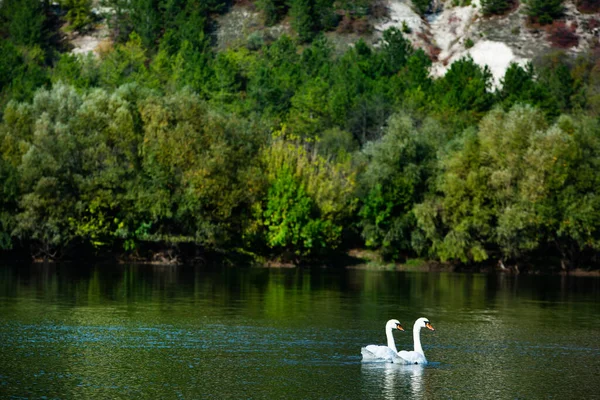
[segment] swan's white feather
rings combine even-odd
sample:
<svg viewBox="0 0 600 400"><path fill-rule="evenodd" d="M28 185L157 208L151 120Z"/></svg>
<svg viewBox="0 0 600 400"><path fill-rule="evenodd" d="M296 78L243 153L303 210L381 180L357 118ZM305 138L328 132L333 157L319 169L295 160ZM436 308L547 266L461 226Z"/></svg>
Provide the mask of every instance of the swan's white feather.
<svg viewBox="0 0 600 400"><path fill-rule="evenodd" d="M369 345L361 348L361 353L363 357L363 361L370 361L377 362L375 361L383 362L387 362L392 363L401 361L396 352L394 352L391 348L387 346L377 345Z"/></svg>
<svg viewBox="0 0 600 400"><path fill-rule="evenodd" d="M427 364L427 360L424 354L421 344L420 336L420 332L422 328L426 328L434 330L427 318L421 317L414 324L413 329L414 351L405 351L403 350L398 352L398 356L403 361L399 361L407 364Z"/></svg>
<svg viewBox="0 0 600 400"><path fill-rule="evenodd" d="M413 351L407 351L401 350L398 354L401 360L405 362L407 364L427 364L427 361L424 355L420 353Z"/></svg>

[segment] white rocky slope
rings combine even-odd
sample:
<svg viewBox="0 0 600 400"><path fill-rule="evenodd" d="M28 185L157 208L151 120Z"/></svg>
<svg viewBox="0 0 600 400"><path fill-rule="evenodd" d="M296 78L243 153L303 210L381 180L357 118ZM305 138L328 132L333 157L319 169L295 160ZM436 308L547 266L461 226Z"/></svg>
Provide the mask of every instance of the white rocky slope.
<svg viewBox="0 0 600 400"><path fill-rule="evenodd" d="M389 12L388 17L374 22L375 32L367 40L376 44L384 30L394 26L402 30L404 22L412 32L407 35L415 47L422 48L435 60L432 69L432 76L442 76L453 62L467 55L471 56L475 62L481 65L488 65L494 77L494 84L498 85L511 62L523 64L551 49L550 43L546 39L546 32L540 29L533 29L527 26L523 4L506 15L487 18L482 15L479 0L472 0L470 6L452 6L453 0L432 0L435 11L424 18L415 12L411 0L386 0ZM259 37L276 37L284 33L292 33L288 24L284 23L267 29L262 25L260 15L256 10L243 6L234 6L228 13L219 18L216 36L218 48L222 49L237 42L246 42L251 35L260 34ZM568 26L572 27L579 38L578 46L566 50L572 53L582 52L590 48L591 44L600 40L600 28L590 28L592 19L600 19L599 15L582 15L575 7L572 0L566 0L565 20ZM103 23L95 31L72 38L73 53L97 52L97 47L100 42L108 39L108 33ZM361 36L353 35L337 35L333 32L330 37L338 48L350 45Z"/></svg>
<svg viewBox="0 0 600 400"><path fill-rule="evenodd" d="M422 18L414 11L410 0L388 0L389 17L374 26L379 33L393 25L402 30L402 22L406 23L412 31L408 36L416 47L422 48L436 59L432 69L433 76L442 76L454 61L469 55L480 65L488 65L494 77L494 82L497 86L511 62L523 64L551 49L545 31L527 28L523 5L506 15L486 18L482 15L479 0L473 0L470 6L452 6L452 0L447 0L436 5L437 12ZM598 16L580 14L571 1L566 1L566 24L577 28L575 32L579 38L579 46L566 50L574 53L587 50L593 41L597 41L600 36L599 29L587 29L589 20ZM469 49L467 43L473 45Z"/></svg>

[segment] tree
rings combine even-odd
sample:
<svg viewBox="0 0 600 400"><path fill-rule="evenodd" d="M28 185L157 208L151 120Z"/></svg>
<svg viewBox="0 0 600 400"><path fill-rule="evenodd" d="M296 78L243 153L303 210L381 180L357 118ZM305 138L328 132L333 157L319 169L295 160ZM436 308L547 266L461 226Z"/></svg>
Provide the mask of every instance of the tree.
<svg viewBox="0 0 600 400"><path fill-rule="evenodd" d="M556 115L558 111L556 98L552 96L547 85L539 81L532 64L528 63L523 67L515 63L511 63L504 76L501 82L501 88L497 90L496 94L500 102L506 110L510 109L514 104L530 104L541 108L549 115Z"/></svg>
<svg viewBox="0 0 600 400"><path fill-rule="evenodd" d="M507 11L512 8L514 4L514 0L482 0L481 4L484 15L499 15L503 14Z"/></svg>
<svg viewBox="0 0 600 400"><path fill-rule="evenodd" d="M552 23L552 21L561 17L564 9L562 4L564 0L530 0L527 4L526 12L531 21L537 22L543 25Z"/></svg>
<svg viewBox="0 0 600 400"><path fill-rule="evenodd" d="M482 261L495 254L502 258L519 261L541 248L558 249L564 260L573 260L587 249L596 249L598 245L599 225L594 221L596 201L595 177L590 174L596 163L598 148L598 124L589 120L579 124L569 117L561 117L554 126L548 127L543 113L529 106L515 106L508 112L497 109L490 112L480 123L478 132L472 131L465 134L460 147L446 156L442 163L443 170L436 184L436 194L414 208L418 224L430 241L432 252L443 260Z"/></svg>
<svg viewBox="0 0 600 400"><path fill-rule="evenodd" d="M292 19L292 25L298 36L300 42L308 42L315 36L315 32L317 27L315 19L314 0L290 0L290 10L289 12Z"/></svg>
<svg viewBox="0 0 600 400"><path fill-rule="evenodd" d="M361 232L367 246L381 249L385 257L398 258L402 252L406 253L411 251L413 247L411 234L414 230L415 220L412 210L414 205L422 200L426 190L426 181L432 175L436 144L443 138L443 130L429 121L418 130L415 121L408 116L396 114L390 118L384 135L379 141L367 143L363 151L369 162L360 180L362 190L366 192L362 197L362 205L359 213Z"/></svg>
<svg viewBox="0 0 600 400"><path fill-rule="evenodd" d="M44 6L45 3L37 0L3 0L0 4L0 23L4 31L8 31L10 39L15 45L30 46L38 46L43 47L46 38L45 31L45 24L46 20Z"/></svg>
<svg viewBox="0 0 600 400"><path fill-rule="evenodd" d="M493 100L490 90L492 81L492 74L487 66L482 68L473 61L471 57L466 57L454 62L443 78L436 81L436 85L438 89L439 101L443 107L458 109L462 111L481 112L485 112L491 107Z"/></svg>
<svg viewBox="0 0 600 400"><path fill-rule="evenodd" d="M287 2L280 0L257 0L256 7L262 12L267 26L271 26L277 23L280 19L286 13L287 9Z"/></svg>
<svg viewBox="0 0 600 400"><path fill-rule="evenodd" d="M36 243L39 257L54 258L73 240L74 234L68 223L69 216L74 216L77 205L77 182L81 174L81 149L80 144L70 128L69 120L75 115L81 103L81 98L70 87L62 86L52 91L41 91L36 94L31 112L36 116L34 133L26 144L27 148L19 166L22 196L19 200L19 212L16 216L16 226L13 234L23 239L30 239Z"/></svg>
<svg viewBox="0 0 600 400"><path fill-rule="evenodd" d="M491 91L492 75L487 65L482 68L473 61L470 56L454 62L443 77L435 81L432 99L432 108L442 115L439 117L461 129L463 129L477 122L493 105L494 97Z"/></svg>
<svg viewBox="0 0 600 400"><path fill-rule="evenodd" d="M415 7L416 7L419 14L423 15L428 11L431 1L432 0L414 0L413 3Z"/></svg>
<svg viewBox="0 0 600 400"><path fill-rule="evenodd" d="M131 0L129 11L132 24L132 29L140 36L143 46L147 49L154 49L158 42L161 25L161 14L159 8L159 0Z"/></svg>
<svg viewBox="0 0 600 400"><path fill-rule="evenodd" d="M385 63L385 74L392 75L403 68L414 51L410 42L410 41L404 38L401 31L396 28L390 28L383 32L383 45L380 54Z"/></svg>
<svg viewBox="0 0 600 400"><path fill-rule="evenodd" d="M62 0L61 4L69 10L66 15L66 19L69 23L69 29L79 31L83 30L92 22L91 7L91 0Z"/></svg>
<svg viewBox="0 0 600 400"><path fill-rule="evenodd" d="M125 45L117 44L115 48L104 56L99 68L99 79L102 86L109 88L115 88L127 83L135 82L142 83L148 78L148 71L145 64L147 57L140 38L137 34L132 33L129 41Z"/></svg>
<svg viewBox="0 0 600 400"><path fill-rule="evenodd" d="M542 59L537 67L538 77L538 82L548 94L548 100L542 106L551 116L556 117L562 112L569 112L572 107L572 98L579 88L577 86L581 82L576 82L571 75L570 59L562 52L555 52L548 55Z"/></svg>
<svg viewBox="0 0 600 400"><path fill-rule="evenodd" d="M263 150L262 159L265 171L266 187L263 200L253 205L254 223L250 224L245 236L249 238L264 237L264 241L269 248L293 254L298 258L309 258L330 251L341 244L343 225L353 213L356 202L354 198L355 173L348 159L340 159L331 162L315 153L309 153L303 145L295 140L285 139L285 128L277 137L272 145Z"/></svg>

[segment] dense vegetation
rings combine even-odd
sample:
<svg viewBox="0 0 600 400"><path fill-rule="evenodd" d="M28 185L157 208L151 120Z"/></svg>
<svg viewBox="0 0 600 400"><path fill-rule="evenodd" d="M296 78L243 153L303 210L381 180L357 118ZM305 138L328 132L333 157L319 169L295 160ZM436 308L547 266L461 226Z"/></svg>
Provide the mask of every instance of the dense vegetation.
<svg viewBox="0 0 600 400"><path fill-rule="evenodd" d="M258 43L253 41L217 52L211 41L215 15L227 9L226 1L110 0L109 24L115 44L103 48L100 57L71 55L61 46L58 15L47 2L6 0L0 5L0 99L2 119L0 126L0 248L29 248L39 257L58 257L75 249L92 249L102 255L116 250L135 252L142 243L159 243L176 251L182 247L237 251L281 259L312 260L352 247L374 247L391 260L414 256L468 263L489 260L524 262L544 257L569 268L595 262L600 243L600 65L596 51L573 60L555 52L534 65L510 66L499 89L493 88L491 73L467 58L454 63L443 78L430 78L431 59L421 50L415 50L396 28L385 31L382 44L375 49L360 41L337 56L321 31L335 28L341 10L357 19L375 2L335 2L324 0L256 1L269 25L289 14L297 35ZM89 1L64 1L64 16L72 29L84 29L92 18Z"/></svg>

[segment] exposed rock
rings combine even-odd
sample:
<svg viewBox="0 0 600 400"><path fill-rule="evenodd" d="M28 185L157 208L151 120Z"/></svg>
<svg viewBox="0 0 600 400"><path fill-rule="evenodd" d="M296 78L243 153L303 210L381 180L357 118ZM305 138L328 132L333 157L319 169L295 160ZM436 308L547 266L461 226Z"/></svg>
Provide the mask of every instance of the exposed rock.
<svg viewBox="0 0 600 400"><path fill-rule="evenodd" d="M550 51L552 47L546 32L548 27L529 27L525 11L525 5L521 5L504 16L483 17L479 0L473 0L469 6L452 6L452 0L434 0L431 9L439 11L427 14L424 19L416 13L410 0L388 0L389 18L378 22L375 26L377 31L381 32L390 27L395 26L401 29L404 21L413 31L407 35L415 47L422 48L429 53L433 60L432 76L442 76L454 61L469 55L480 65L488 65L494 77L494 84L499 85L500 81L511 62L523 64ZM579 12L572 1L566 1L565 6L565 14L563 19L579 39L577 46L565 50L573 55L585 51L598 42L600 31L591 21L599 15L586 15Z"/></svg>
<svg viewBox="0 0 600 400"><path fill-rule="evenodd" d="M453 0L432 0L429 13L423 18L416 12L411 0L387 0L388 15L372 22L375 31L365 34L339 34L331 31L327 35L337 52L342 52L360 38L375 45L380 41L383 31L393 26L402 30L415 47L424 49L433 59L432 76L442 76L453 62L469 54L477 64L489 66L494 78L494 84L498 85L511 62L524 63L548 52L552 47L547 33L548 27L529 27L524 11L526 6L522 4L504 16L483 17L479 0L473 0L469 6L452 6ZM284 34L293 34L288 19L272 27L265 27L259 13L250 6L233 6L229 12L217 18L217 29L215 33L215 42L219 50L241 44L259 46ZM572 0L566 0L564 22L566 27L577 36L576 46L566 49L568 53L575 54L586 51L599 42L600 28L597 14L583 14L578 11ZM97 52L98 45L110 37L105 24L100 25L85 35L72 35L73 53ZM96 14L109 15L111 9L94 8Z"/></svg>
<svg viewBox="0 0 600 400"><path fill-rule="evenodd" d="M110 39L108 28L104 25L100 25L95 29L83 34L73 34L70 42L73 47L71 51L74 54L86 54L90 52L97 56L99 44Z"/></svg>

